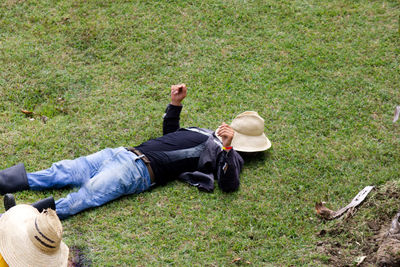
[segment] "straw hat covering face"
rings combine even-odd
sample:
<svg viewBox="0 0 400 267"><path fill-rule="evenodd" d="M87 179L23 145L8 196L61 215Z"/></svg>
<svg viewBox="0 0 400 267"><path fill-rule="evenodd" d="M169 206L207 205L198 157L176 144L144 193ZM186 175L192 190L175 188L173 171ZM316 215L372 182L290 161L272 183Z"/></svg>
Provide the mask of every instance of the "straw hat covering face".
<svg viewBox="0 0 400 267"><path fill-rule="evenodd" d="M237 116L230 125L235 132L231 145L236 151L247 152L254 152L265 151L271 147L271 143L264 133L264 119L259 116L257 112L253 111L245 111Z"/></svg>
<svg viewBox="0 0 400 267"><path fill-rule="evenodd" d="M18 205L13 207L0 217L0 252L4 259L10 267L17 266L33 266L37 267L41 266L52 267L67 266L69 249L62 241L62 225L55 211L48 209L40 213L36 209L29 205Z"/></svg>

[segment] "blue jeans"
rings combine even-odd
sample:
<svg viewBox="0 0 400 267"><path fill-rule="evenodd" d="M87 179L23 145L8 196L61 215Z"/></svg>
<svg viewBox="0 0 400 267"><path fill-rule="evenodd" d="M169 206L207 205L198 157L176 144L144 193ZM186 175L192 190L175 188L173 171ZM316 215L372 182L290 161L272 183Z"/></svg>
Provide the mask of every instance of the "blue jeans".
<svg viewBox="0 0 400 267"><path fill-rule="evenodd" d="M72 160L63 160L53 164L49 169L27 174L29 186L34 190L40 190L54 188L61 188L66 186L81 187L78 191L68 194L67 196L56 201L56 211L61 220L86 209L99 206L125 195L136 194L145 191L151 186L151 182L147 167L144 163L138 156L122 147L112 149L107 148L91 155L82 157Z"/></svg>

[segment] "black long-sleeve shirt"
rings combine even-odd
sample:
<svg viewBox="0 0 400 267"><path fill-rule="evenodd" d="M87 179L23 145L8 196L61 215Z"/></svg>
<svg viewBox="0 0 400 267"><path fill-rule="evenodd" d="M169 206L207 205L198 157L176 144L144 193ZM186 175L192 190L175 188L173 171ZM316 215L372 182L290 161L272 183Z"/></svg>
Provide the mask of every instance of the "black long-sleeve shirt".
<svg viewBox="0 0 400 267"><path fill-rule="evenodd" d="M221 148L221 144L216 148L220 150L209 157L212 162L203 166L199 162L208 148L207 141L211 138L209 134L198 131L194 131L190 129L180 128L179 122L180 118L181 106L168 105L164 118L163 125L163 136L143 143L136 148L148 157L155 176L155 180L156 184L164 184L173 179L180 178L207 191L212 191L213 187L213 177L216 175L221 189L225 191L235 191L239 186L239 175L243 161L236 151L225 152Z"/></svg>

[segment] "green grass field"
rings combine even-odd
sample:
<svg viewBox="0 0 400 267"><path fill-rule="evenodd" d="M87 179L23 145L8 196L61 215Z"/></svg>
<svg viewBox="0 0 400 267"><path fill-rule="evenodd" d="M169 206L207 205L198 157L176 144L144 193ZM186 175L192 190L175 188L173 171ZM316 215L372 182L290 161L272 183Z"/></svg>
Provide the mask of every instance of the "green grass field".
<svg viewBox="0 0 400 267"><path fill-rule="evenodd" d="M131 146L161 135L162 115L169 100L169 85L183 82L188 85L189 94L184 103L181 126L198 126L214 129L223 121L228 123L243 110L256 110L265 120L265 131L272 143L271 150L248 161L241 175L241 189L236 193L226 194L217 189L213 194L207 194L180 182L174 182L139 195L126 197L101 207L80 214L63 222L65 243L83 251L89 266L162 266L297 265L330 265L330 256L317 251L318 231L335 226L335 222L324 222L315 215L314 203L322 200L335 209L345 206L366 185L375 185L379 189L399 178L400 160L400 124L392 124L394 108L400 103L399 30L399 2L395 0L257 1L178 1L78 0L74 1L26 0L2 0L0 6L0 170L22 161L30 172L49 167L54 161L86 155L107 147ZM350 264L359 254L355 253L366 236L371 235L367 228L353 236L343 233L333 238L344 244L342 257ZM387 207L363 205L353 218L378 218L384 209L388 218L398 210L400 201L393 200ZM29 203L51 195L62 198L74 189L37 192L27 191L16 194L17 203ZM20 109L32 111L48 118L46 124L36 115L32 121Z"/></svg>

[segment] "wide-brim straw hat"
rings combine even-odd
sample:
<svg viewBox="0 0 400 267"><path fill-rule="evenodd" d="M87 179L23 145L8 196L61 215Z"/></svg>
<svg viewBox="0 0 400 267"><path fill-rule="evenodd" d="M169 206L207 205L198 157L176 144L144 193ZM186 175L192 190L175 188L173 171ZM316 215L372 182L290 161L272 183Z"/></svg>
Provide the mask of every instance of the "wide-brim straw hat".
<svg viewBox="0 0 400 267"><path fill-rule="evenodd" d="M0 217L0 253L10 267L16 266L27 267L31 266L38 267L42 266L51 267L67 266L68 260L69 249L62 241L62 225L55 211L48 209L40 213L33 206L21 204L13 207Z"/></svg>
<svg viewBox="0 0 400 267"><path fill-rule="evenodd" d="M258 152L268 150L271 146L271 142L267 137L264 132L264 119L260 117L258 113L254 111L246 111L236 116L230 125L235 132L231 145L236 151L245 152ZM217 137L221 140L221 137Z"/></svg>

